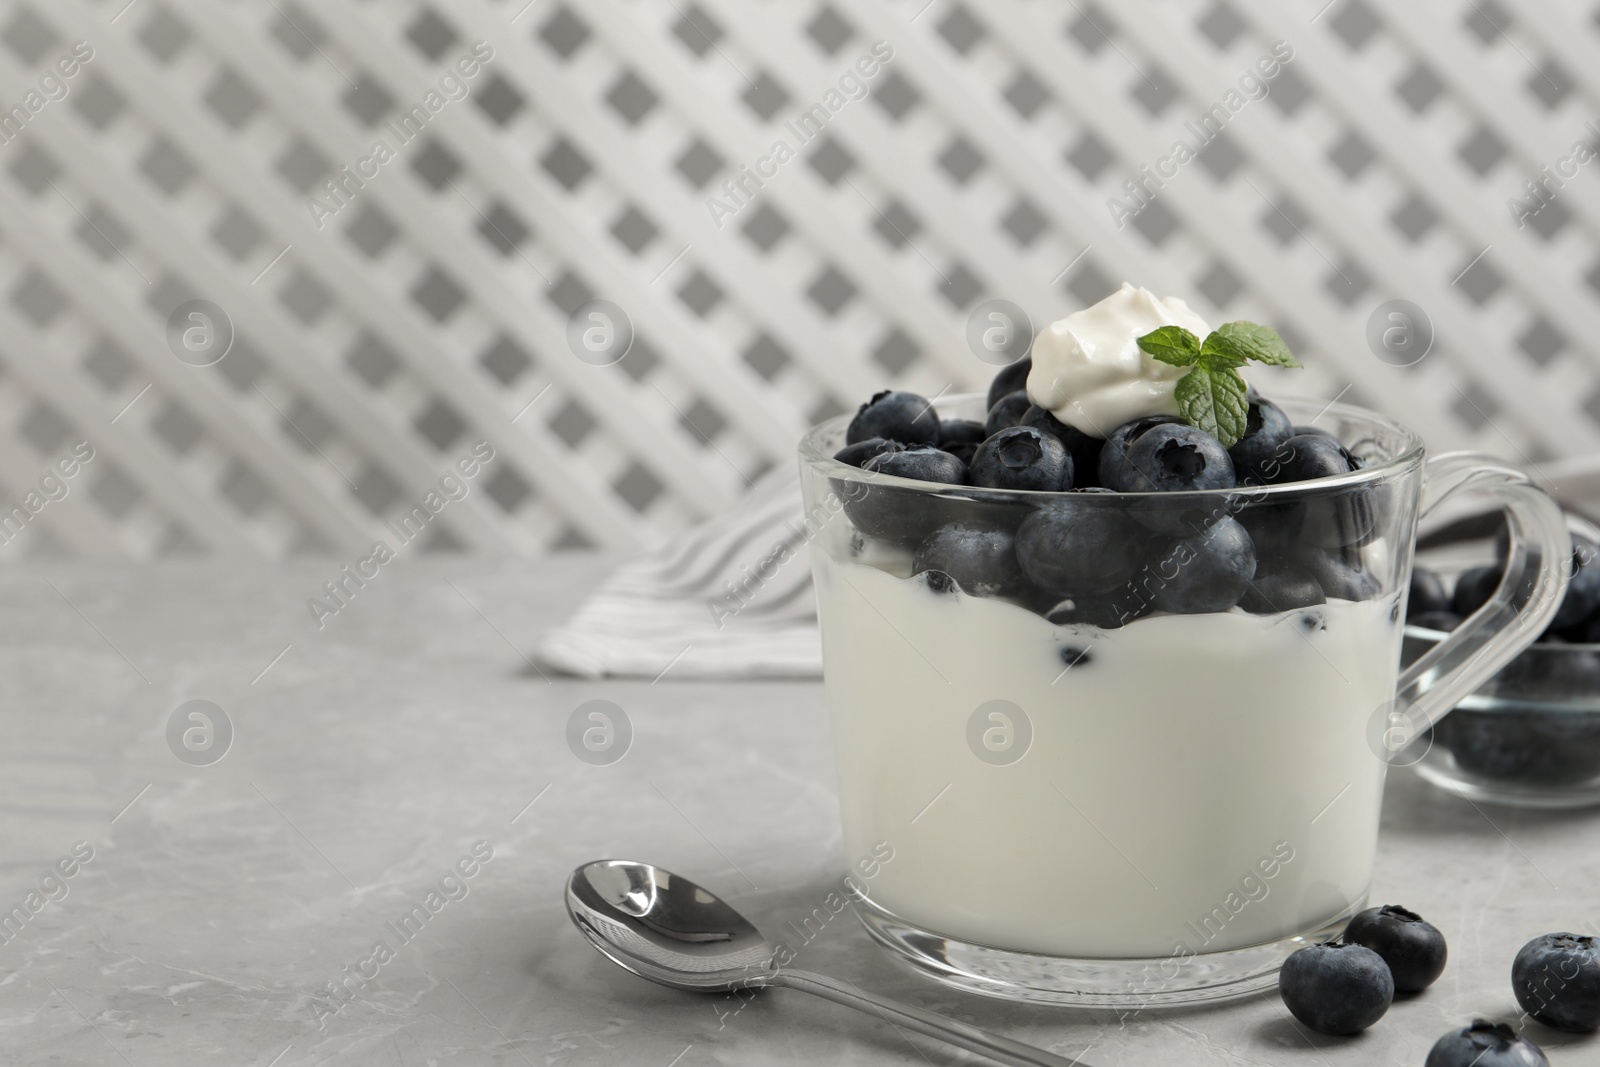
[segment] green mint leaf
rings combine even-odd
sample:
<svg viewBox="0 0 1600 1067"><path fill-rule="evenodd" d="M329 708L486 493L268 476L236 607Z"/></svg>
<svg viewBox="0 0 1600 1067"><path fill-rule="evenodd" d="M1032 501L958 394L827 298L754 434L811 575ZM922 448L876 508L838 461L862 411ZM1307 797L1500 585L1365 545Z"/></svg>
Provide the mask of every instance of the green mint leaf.
<svg viewBox="0 0 1600 1067"><path fill-rule="evenodd" d="M1174 396L1184 420L1217 438L1225 448L1230 448L1246 433L1248 407L1246 382L1233 368L1208 359L1198 363L1176 383Z"/></svg>
<svg viewBox="0 0 1600 1067"><path fill-rule="evenodd" d="M1201 342L1194 333L1178 326L1166 325L1136 339L1138 346L1156 360L1175 366L1189 366L1196 362L1201 352Z"/></svg>
<svg viewBox="0 0 1600 1067"><path fill-rule="evenodd" d="M1208 342L1195 363L1206 366L1213 371L1233 370L1246 365L1246 359L1225 348L1209 344L1210 338L1217 336L1213 334L1208 337Z"/></svg>
<svg viewBox="0 0 1600 1067"><path fill-rule="evenodd" d="M1280 335L1272 328L1245 321L1237 321L1224 324L1207 336L1202 347L1202 355L1216 354L1228 356L1235 366L1242 366L1246 360L1251 360L1275 366L1297 368L1302 366L1294 357Z"/></svg>

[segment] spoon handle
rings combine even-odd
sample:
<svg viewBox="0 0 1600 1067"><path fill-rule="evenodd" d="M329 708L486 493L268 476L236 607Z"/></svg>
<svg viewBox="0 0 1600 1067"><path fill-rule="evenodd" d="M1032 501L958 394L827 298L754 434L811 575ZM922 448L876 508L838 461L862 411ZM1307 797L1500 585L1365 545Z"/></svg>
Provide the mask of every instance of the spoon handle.
<svg viewBox="0 0 1600 1067"><path fill-rule="evenodd" d="M867 992L826 976L805 972L781 970L770 979L770 985L797 989L878 1017L895 1025L946 1041L954 1045L1016 1067L1089 1067L1080 1060L1066 1058L928 1011Z"/></svg>

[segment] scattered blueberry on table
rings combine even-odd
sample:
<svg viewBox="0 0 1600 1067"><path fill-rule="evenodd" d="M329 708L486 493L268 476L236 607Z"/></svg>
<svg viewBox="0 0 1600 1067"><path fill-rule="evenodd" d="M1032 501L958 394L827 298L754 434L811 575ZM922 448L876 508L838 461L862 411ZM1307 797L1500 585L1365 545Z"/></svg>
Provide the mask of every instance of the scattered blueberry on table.
<svg viewBox="0 0 1600 1067"><path fill-rule="evenodd" d="M1600 941L1591 936L1568 933L1551 933L1534 938L1519 951L1512 965L1513 989L1520 1005L1532 1018L1554 1029L1584 1033L1600 1030Z"/></svg>
<svg viewBox="0 0 1600 1067"><path fill-rule="evenodd" d="M1549 1067L1549 1061L1535 1043L1516 1034L1509 1026L1478 1019L1469 1026L1447 1033L1438 1040L1429 1052L1424 1067Z"/></svg>
<svg viewBox="0 0 1600 1067"><path fill-rule="evenodd" d="M1378 953L1361 945L1332 942L1302 948L1288 957L1279 973L1279 988L1283 1001L1295 1018L1318 1033L1337 1036L1355 1035L1373 1025L1387 1012L1394 998L1395 986L1389 967Z"/></svg>
<svg viewBox="0 0 1600 1067"><path fill-rule="evenodd" d="M1410 910L1394 904L1362 911L1351 920L1343 935L1343 940L1370 948L1381 956L1390 969L1397 993L1416 993L1431 985L1443 972L1447 958L1447 947L1442 932Z"/></svg>

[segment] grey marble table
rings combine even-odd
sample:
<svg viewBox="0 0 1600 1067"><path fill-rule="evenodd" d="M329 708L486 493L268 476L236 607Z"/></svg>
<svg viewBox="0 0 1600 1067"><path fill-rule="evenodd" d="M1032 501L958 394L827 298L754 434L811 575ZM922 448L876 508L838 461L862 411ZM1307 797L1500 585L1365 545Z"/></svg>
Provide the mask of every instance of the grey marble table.
<svg viewBox="0 0 1600 1067"><path fill-rule="evenodd" d="M220 562L150 566L39 565L0 573L0 647L4 774L0 776L0 911L24 908L0 948L0 1062L184 1066L190 1064L636 1064L644 1067L843 1063L949 1064L976 1060L826 1003L779 991L745 1006L656 988L605 963L568 925L559 894L568 871L601 855L649 858L714 886L769 929L810 912L843 872L826 714L818 683L595 683L541 677L522 654L604 572L604 561L580 556L542 564L436 560L391 564L319 628L305 604L338 569L338 561L277 566ZM1375 897L1420 909L1451 937L1451 965L1438 985L1353 1041L1307 1036L1272 998L1133 1015L1012 1005L950 992L895 969L846 912L801 951L799 963L920 1004L1101 1065L1421 1064L1435 1036L1477 1014L1515 1019L1508 965L1523 940L1550 929L1593 929L1600 914L1600 814L1529 814L1472 805L1435 793L1406 772L1391 777ZM636 732L626 758L605 767L579 762L564 740L574 707L599 697L625 708ZM169 746L173 710L195 698L215 702L232 725L231 747L214 763L221 730ZM1555 1064L1600 1063L1600 1044L1532 1027ZM431 890L441 893L403 940L392 931Z"/></svg>

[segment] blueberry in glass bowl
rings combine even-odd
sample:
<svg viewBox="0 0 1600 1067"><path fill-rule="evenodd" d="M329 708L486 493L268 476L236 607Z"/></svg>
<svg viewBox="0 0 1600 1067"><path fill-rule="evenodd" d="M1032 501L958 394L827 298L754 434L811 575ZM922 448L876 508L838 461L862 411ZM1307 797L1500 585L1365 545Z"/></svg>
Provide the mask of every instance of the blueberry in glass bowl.
<svg viewBox="0 0 1600 1067"><path fill-rule="evenodd" d="M1432 728L1426 753L1415 765L1424 779L1459 796L1516 806L1547 808L1581 807L1600 804L1600 558L1600 549L1581 520L1571 517L1573 550L1567 591L1555 616L1540 638ZM1418 566L1413 570L1402 661L1412 663L1496 594L1507 544L1503 532L1496 542L1498 561L1460 569L1452 576ZM1510 591L1514 603L1523 591Z"/></svg>

